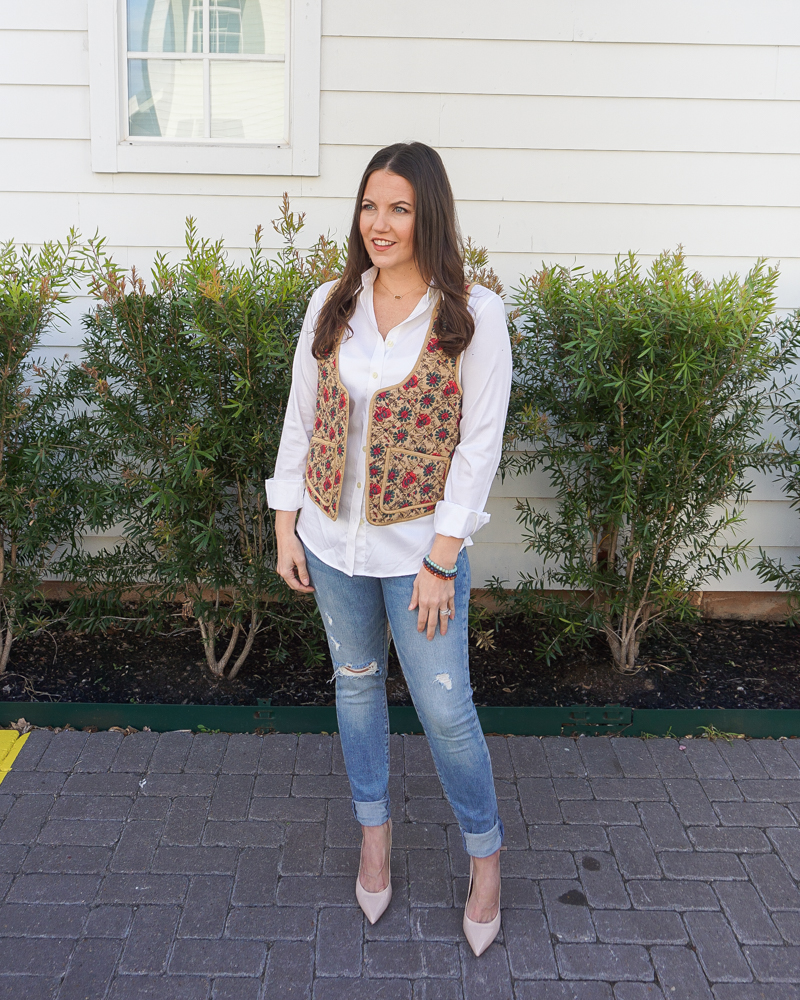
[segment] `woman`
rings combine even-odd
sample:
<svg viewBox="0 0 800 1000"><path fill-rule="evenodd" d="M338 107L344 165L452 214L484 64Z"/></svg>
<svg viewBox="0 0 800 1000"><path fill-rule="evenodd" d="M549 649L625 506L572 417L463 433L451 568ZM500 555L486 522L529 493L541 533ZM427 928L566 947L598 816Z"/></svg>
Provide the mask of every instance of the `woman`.
<svg viewBox="0 0 800 1000"><path fill-rule="evenodd" d="M269 504L275 509L279 575L296 591L314 594L326 628L334 668L338 724L356 817L362 828L362 849L355 896L373 924L390 902L389 726L385 687L389 636L393 639L412 699L429 740L436 767L471 859L471 877L463 929L477 955L496 937L500 924L500 851L502 836L488 751L472 700L468 662L469 565L466 550L471 535L490 519L483 509L499 460L511 378L510 349L502 300L484 287L465 287L453 198L442 160L432 148L420 143L399 143L381 150L370 160L359 187L344 273L339 281L323 285L312 296L294 359L292 384L274 477L266 482Z"/></svg>

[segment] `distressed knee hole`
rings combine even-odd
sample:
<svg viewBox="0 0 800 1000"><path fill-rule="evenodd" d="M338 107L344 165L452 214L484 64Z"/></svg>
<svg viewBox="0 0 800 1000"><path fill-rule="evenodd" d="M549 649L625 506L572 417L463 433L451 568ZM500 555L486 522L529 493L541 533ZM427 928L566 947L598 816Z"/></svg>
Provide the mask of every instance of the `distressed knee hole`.
<svg viewBox="0 0 800 1000"><path fill-rule="evenodd" d="M378 673L378 664L376 659L366 664L355 666L351 664L335 664L334 677L353 677L374 675Z"/></svg>
<svg viewBox="0 0 800 1000"><path fill-rule="evenodd" d="M451 676L447 673L441 673L436 675L435 680L437 682L444 688L449 691L453 690L452 689L452 681Z"/></svg>

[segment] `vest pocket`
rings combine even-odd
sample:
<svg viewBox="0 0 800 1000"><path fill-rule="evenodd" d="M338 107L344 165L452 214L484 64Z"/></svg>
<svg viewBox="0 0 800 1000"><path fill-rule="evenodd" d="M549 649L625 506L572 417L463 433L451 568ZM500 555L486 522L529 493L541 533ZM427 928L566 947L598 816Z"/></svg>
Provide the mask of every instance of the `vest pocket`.
<svg viewBox="0 0 800 1000"><path fill-rule="evenodd" d="M434 504L443 498L445 483L450 463L448 458L397 448L389 448L386 455L380 503L380 510L385 513L392 513L430 507L432 513Z"/></svg>
<svg viewBox="0 0 800 1000"><path fill-rule="evenodd" d="M336 518L344 464L344 446L336 442L312 437L306 465L306 487L313 501L327 514L335 520Z"/></svg>

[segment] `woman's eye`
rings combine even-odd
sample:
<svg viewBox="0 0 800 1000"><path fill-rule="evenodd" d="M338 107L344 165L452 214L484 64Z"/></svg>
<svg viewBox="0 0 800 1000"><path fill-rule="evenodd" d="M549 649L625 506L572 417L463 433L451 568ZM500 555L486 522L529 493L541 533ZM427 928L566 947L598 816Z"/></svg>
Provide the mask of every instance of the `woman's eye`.
<svg viewBox="0 0 800 1000"><path fill-rule="evenodd" d="M373 209L375 207L370 203L366 203L362 204L362 211Z"/></svg>

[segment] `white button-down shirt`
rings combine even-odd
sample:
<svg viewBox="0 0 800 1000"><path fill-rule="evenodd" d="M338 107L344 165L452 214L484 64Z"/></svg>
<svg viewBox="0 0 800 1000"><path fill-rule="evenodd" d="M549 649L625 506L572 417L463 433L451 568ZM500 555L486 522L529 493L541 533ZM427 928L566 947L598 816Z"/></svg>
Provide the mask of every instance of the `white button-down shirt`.
<svg viewBox="0 0 800 1000"><path fill-rule="evenodd" d="M294 357L292 383L274 475L266 484L269 506L281 510L301 510L296 530L306 546L321 560L346 574L384 577L417 574L423 557L429 553L436 533L463 539L472 545L470 536L490 520L484 508L499 462L511 382L511 353L502 300L492 291L477 285L470 292L469 307L475 319L475 334L461 360L460 377L463 391L460 439L453 455L443 497L432 514L398 524L375 526L366 522L366 465L368 410L373 395L382 388L402 382L410 374L421 351L438 293L429 290L407 319L389 331L384 340L378 329L373 308L373 284L379 270L372 268L363 274L363 284L350 325L353 333L342 341L339 354L339 377L349 393L350 403L347 450L338 518L332 522L305 493L305 470L315 412L318 370L311 348L318 314L333 283L323 285L312 295Z"/></svg>

